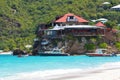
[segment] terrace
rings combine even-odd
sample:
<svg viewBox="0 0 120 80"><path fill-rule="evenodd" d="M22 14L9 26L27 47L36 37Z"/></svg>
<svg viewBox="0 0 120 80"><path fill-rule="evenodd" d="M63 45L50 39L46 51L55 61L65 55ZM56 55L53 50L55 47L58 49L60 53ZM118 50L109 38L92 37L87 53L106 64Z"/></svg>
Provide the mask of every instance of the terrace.
<svg viewBox="0 0 120 80"><path fill-rule="evenodd" d="M102 35L100 36L105 36L105 32L106 28L104 27L106 27L103 23L99 22L94 26L92 25L88 25L88 22L90 21L83 19L85 18L83 18L79 16L77 16L71 13L70 13L63 15L63 16L56 20L52 23L52 26L55 26L51 29L40 29L38 32L39 36L43 36L42 35L46 37L55 38L62 38L67 35L80 36L97 36Z"/></svg>
<svg viewBox="0 0 120 80"><path fill-rule="evenodd" d="M98 36L99 35L104 36L105 34L105 28L101 27L86 25L74 25L70 26L56 26L52 29L50 29L46 30L46 35L51 36L53 39L53 37L56 38L60 38L66 35L81 36Z"/></svg>

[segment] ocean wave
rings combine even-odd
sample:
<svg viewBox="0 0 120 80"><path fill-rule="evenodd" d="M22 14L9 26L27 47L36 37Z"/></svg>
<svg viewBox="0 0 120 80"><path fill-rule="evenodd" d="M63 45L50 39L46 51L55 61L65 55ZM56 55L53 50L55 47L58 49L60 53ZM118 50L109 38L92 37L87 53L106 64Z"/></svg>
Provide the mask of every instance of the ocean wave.
<svg viewBox="0 0 120 80"><path fill-rule="evenodd" d="M30 72L26 72L15 74L14 74L11 76L0 78L0 80L54 80L58 78L59 76L59 78L62 77L72 75L70 76L75 75L73 76L78 75L84 76L88 73L94 72L98 72L104 70L114 69L118 69L119 68L120 70L120 62L114 62L110 63L107 63L103 64L98 67L94 68L90 67L92 68L82 69L77 68L79 69L63 69L49 70L40 71Z"/></svg>
<svg viewBox="0 0 120 80"><path fill-rule="evenodd" d="M113 69L120 68L120 62L109 62L111 63L106 63L100 66L99 68L104 69Z"/></svg>
<svg viewBox="0 0 120 80"><path fill-rule="evenodd" d="M80 69L58 69L56 70L49 70L39 71L31 72L27 72L15 74L12 76L1 78L0 79L1 80L38 80L36 79L42 80L46 80L50 78L54 78L53 77L55 78L55 75L57 77L61 75L67 74L78 71L83 71Z"/></svg>

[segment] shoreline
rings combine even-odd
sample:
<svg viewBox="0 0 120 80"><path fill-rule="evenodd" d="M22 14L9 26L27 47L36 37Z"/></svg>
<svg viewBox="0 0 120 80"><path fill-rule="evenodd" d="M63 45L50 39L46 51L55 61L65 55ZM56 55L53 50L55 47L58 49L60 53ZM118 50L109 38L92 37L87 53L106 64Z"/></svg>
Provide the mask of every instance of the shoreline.
<svg viewBox="0 0 120 80"><path fill-rule="evenodd" d="M120 67L118 68L112 68L98 69L89 70L81 71L78 70L77 72L77 70L68 72L66 70L65 74L64 72L60 72L59 70L58 74L59 73L58 75L55 71L51 71L53 72L52 76L49 72L44 72L47 74L43 75L45 74L40 74L39 72L35 73L24 74L20 75L20 74L16 76L9 77L5 79L5 78L2 80L9 80L7 79L12 80L24 80L22 79L27 80L120 80ZM65 71L64 69L63 71Z"/></svg>
<svg viewBox="0 0 120 80"><path fill-rule="evenodd" d="M112 68L110 69L101 69L89 71L81 72L77 71L69 73L57 75L50 76L42 79L45 80L120 80L120 68ZM41 78L37 78L34 80L38 80ZM33 80L35 79L30 79Z"/></svg>
<svg viewBox="0 0 120 80"><path fill-rule="evenodd" d="M80 68L80 66L76 68L67 68L69 67L65 68L57 69L58 68L54 69L46 69L40 70L36 69L38 70L29 71L15 72L14 75L9 72L7 73L6 71L7 75L5 73L5 75L3 74L0 78L0 80L120 80L120 61L118 62L108 62L108 61L105 63L100 65L100 64L95 66L91 65L88 66L90 67L82 68ZM113 59L113 60L116 58L107 58L109 59ZM119 59L115 59L118 60L120 59L120 58L117 58ZM97 59L96 57L94 60ZM106 58L105 60L107 60ZM86 62L85 64L87 64ZM84 67L84 65L82 66ZM27 67L26 69L28 69ZM31 69L30 67L29 69ZM20 60L21 62L21 59Z"/></svg>
<svg viewBox="0 0 120 80"><path fill-rule="evenodd" d="M44 80L120 80L120 68L112 68L110 69L96 70L84 72L76 72L65 74L63 75L65 76L60 75L56 78L46 79ZM37 80L39 80L38 78Z"/></svg>

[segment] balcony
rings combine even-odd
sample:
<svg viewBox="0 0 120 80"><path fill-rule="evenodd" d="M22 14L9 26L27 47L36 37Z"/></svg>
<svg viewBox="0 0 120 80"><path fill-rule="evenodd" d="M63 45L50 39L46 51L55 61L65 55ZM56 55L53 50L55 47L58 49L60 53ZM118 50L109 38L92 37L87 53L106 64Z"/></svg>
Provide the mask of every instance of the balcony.
<svg viewBox="0 0 120 80"><path fill-rule="evenodd" d="M74 36L97 36L102 35L100 36L105 36L105 34L103 33L99 33L87 32L80 32L78 33L68 33L65 35L72 34Z"/></svg>
<svg viewBox="0 0 120 80"><path fill-rule="evenodd" d="M104 34L92 33L80 33L78 34L72 34L75 36L97 36L101 35L102 36L106 36Z"/></svg>

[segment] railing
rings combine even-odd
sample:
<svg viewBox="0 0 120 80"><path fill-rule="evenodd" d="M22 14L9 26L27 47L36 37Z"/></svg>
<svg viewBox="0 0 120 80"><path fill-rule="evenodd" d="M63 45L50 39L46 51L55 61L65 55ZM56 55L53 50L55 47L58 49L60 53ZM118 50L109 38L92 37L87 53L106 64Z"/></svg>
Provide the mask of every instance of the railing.
<svg viewBox="0 0 120 80"><path fill-rule="evenodd" d="M49 35L45 37L52 38L63 38L65 36L63 35Z"/></svg>
<svg viewBox="0 0 120 80"><path fill-rule="evenodd" d="M69 33L72 34L74 36L99 36L97 35L105 36L105 34L103 33L94 33L88 32L82 33L83 32L79 33ZM66 35L67 35L67 34L66 33Z"/></svg>
<svg viewBox="0 0 120 80"><path fill-rule="evenodd" d="M84 33L67 33L60 35L46 35L46 37L51 38L62 38L66 35L69 35L70 34L74 36L97 36L102 35L100 36L105 36L105 34L101 33L93 33L88 32Z"/></svg>
<svg viewBox="0 0 120 80"><path fill-rule="evenodd" d="M72 34L75 36L97 36L101 35L102 36L106 36L103 34Z"/></svg>

